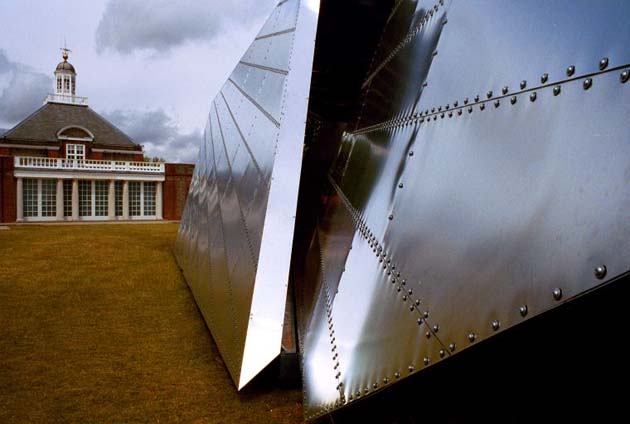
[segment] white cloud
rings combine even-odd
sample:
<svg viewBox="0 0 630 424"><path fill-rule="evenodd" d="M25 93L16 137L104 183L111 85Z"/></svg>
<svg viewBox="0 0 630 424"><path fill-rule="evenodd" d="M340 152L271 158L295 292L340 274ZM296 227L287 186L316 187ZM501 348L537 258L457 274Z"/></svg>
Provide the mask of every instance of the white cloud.
<svg viewBox="0 0 630 424"><path fill-rule="evenodd" d="M158 53L166 51L190 41L210 40L220 35L222 31L231 26L249 26L260 19L263 14L270 11L273 0L188 0L184 1L164 0L109 0L96 31L96 44L98 52L109 49L125 54L131 53L137 50L148 50Z"/></svg>
<svg viewBox="0 0 630 424"><path fill-rule="evenodd" d="M0 77L7 82L0 94L0 124L11 126L15 124L29 115L41 106L46 95L51 90L52 84L52 79L43 73L38 72L27 66L10 60L4 51L0 49Z"/></svg>
<svg viewBox="0 0 630 424"><path fill-rule="evenodd" d="M190 132L182 132L174 120L161 109L154 109L145 111L127 110L118 110L102 114L115 125L132 138L135 142L143 145L147 156L158 156L173 162L194 163L202 137L200 130L194 130Z"/></svg>

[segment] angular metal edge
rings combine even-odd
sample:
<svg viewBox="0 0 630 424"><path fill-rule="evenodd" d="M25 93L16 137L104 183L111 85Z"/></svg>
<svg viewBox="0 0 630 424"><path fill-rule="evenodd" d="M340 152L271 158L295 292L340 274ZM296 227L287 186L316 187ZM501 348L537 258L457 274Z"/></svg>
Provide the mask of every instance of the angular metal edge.
<svg viewBox="0 0 630 424"><path fill-rule="evenodd" d="M315 41L320 4L319 0L301 0L293 47L289 64L289 73L285 88L285 114L282 118L270 188L257 272L238 388L239 391L280 354L286 300L286 296L275 298L276 294L284 288L283 294L287 290L302 160L303 147L313 62Z"/></svg>

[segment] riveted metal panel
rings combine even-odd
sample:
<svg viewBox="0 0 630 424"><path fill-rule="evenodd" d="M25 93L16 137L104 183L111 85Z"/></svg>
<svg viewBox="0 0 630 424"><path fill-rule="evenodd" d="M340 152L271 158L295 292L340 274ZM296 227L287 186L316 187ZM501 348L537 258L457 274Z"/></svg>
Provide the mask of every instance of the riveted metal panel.
<svg viewBox="0 0 630 424"><path fill-rule="evenodd" d="M301 328L306 358L315 341L328 337L334 367L327 372L305 360L306 418L311 419L367 396L430 366L523 321L585 293L630 270L630 144L630 82L623 72L630 72L630 54L625 43L630 37L630 8L626 2L496 2L454 1L396 2L366 80L356 121L345 135L332 171L331 196L308 255L319 253L322 262L317 272L325 283L307 282L315 299L302 302ZM340 236L352 242L343 248L330 241ZM342 230L346 220L353 221L354 231Z"/></svg>
<svg viewBox="0 0 630 424"><path fill-rule="evenodd" d="M317 0L289 0L279 2L268 20L211 105L206 129L177 240L176 257L236 385L239 390L280 353L301 158L319 4Z"/></svg>

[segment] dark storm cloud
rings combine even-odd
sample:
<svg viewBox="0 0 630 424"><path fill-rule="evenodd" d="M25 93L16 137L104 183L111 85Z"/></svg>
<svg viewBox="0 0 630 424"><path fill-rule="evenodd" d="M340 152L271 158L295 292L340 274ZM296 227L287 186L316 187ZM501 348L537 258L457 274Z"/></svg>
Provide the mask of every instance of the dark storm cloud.
<svg viewBox="0 0 630 424"><path fill-rule="evenodd" d="M48 76L42 73L38 72L27 66L10 60L4 51L0 49L0 77L4 77L8 80L8 84L0 93L0 123L12 125L21 120L33 112L42 105L47 93L51 91L52 85L52 79Z"/></svg>
<svg viewBox="0 0 630 424"><path fill-rule="evenodd" d="M188 133L182 133L172 118L161 109L145 111L117 110L103 115L128 135L136 142L144 145L147 156L158 156L171 161L189 163L194 163L202 136L198 130Z"/></svg>
<svg viewBox="0 0 630 424"><path fill-rule="evenodd" d="M269 10L269 6L274 0L188 0L184 1L162 0L109 0L96 31L96 44L98 52L108 49L127 54L137 50L167 51L188 41L207 40L216 37L226 24L249 25L263 13Z"/></svg>

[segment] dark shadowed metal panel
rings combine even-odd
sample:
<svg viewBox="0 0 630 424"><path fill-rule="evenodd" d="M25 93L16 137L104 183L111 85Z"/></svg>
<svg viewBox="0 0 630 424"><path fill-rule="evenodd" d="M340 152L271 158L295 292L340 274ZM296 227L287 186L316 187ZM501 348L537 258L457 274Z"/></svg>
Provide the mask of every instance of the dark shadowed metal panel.
<svg viewBox="0 0 630 424"><path fill-rule="evenodd" d="M473 345L590 290L630 270L630 83L627 76L630 71L630 4L623 1L490 2L486 1L400 1L396 3L365 81L357 119L344 136L330 183L332 194L307 252L305 287L297 291L302 342L306 419L312 419L361 399L452 356Z"/></svg>
<svg viewBox="0 0 630 424"><path fill-rule="evenodd" d="M176 257L237 387L241 388L280 354L297 197L319 4L318 0L281 0L256 38L212 103L177 240Z"/></svg>

